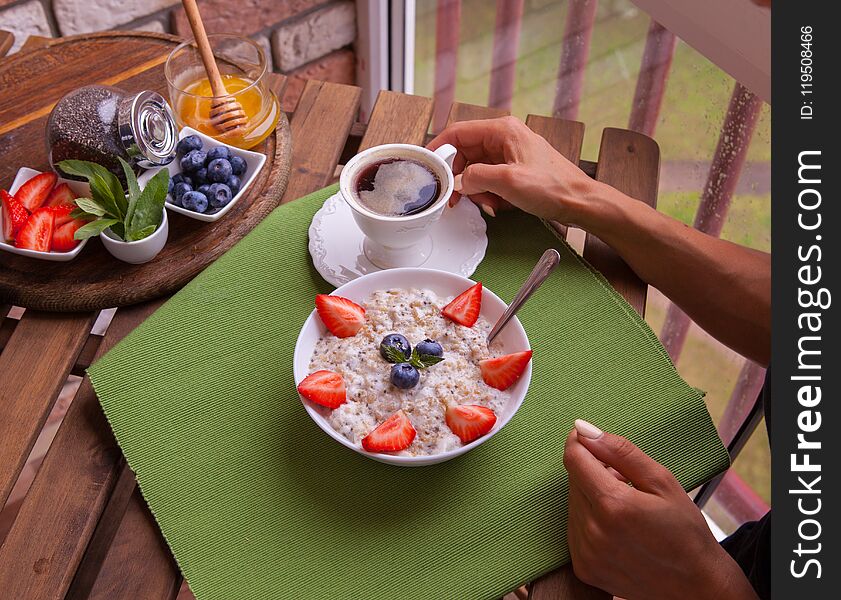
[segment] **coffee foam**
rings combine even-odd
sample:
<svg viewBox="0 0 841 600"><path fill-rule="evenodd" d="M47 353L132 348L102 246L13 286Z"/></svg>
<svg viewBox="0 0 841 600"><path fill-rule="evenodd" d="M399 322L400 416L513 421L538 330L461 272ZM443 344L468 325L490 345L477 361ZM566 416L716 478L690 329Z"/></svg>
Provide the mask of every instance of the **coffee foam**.
<svg viewBox="0 0 841 600"><path fill-rule="evenodd" d="M374 212L385 215L394 216L405 214L408 206L418 201L422 190L428 186L438 186L437 179L430 169L410 159L398 159L394 162L387 162L379 165L373 181L374 190L362 190L357 193L360 203Z"/></svg>

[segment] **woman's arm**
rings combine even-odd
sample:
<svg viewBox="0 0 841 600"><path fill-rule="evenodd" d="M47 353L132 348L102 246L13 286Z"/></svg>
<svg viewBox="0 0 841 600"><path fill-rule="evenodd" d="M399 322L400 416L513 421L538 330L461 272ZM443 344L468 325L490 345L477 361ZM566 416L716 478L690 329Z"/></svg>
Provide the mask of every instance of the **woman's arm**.
<svg viewBox="0 0 841 600"><path fill-rule="evenodd" d="M699 232L602 183L594 181L518 120L507 118L457 123L446 129L429 144L433 149L449 142L459 150L453 170L459 175L457 187L491 214L511 204L538 216L580 226L612 246L643 280L659 289L709 333L738 352L764 365L768 363L770 352L770 256Z"/></svg>
<svg viewBox="0 0 841 600"><path fill-rule="evenodd" d="M771 285L771 256L703 233L655 210L604 184L592 180L589 201L581 213L579 224L615 249L641 279L657 288L679 306L699 325L721 342L762 365L767 365L770 358Z"/></svg>

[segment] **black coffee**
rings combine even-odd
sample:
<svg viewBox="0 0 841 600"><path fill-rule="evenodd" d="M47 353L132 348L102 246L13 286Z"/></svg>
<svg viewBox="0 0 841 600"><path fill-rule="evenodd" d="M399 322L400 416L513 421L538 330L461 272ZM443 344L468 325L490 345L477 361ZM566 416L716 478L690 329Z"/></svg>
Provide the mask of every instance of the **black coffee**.
<svg viewBox="0 0 841 600"><path fill-rule="evenodd" d="M421 212L433 204L440 194L440 181L430 168L418 161L396 158L390 158L373 163L360 171L355 184L356 195L361 204L373 212L388 216L405 216Z"/></svg>

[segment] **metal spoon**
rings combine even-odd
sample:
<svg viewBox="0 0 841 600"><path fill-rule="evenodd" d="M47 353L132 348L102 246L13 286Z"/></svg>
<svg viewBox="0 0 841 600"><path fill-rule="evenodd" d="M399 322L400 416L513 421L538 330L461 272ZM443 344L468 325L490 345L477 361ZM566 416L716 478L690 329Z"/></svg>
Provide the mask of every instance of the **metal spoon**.
<svg viewBox="0 0 841 600"><path fill-rule="evenodd" d="M554 249L549 248L545 251L529 276L523 284L506 310L496 323L487 336L487 345L490 346L494 339L507 324L520 308L547 278L560 262L560 254Z"/></svg>

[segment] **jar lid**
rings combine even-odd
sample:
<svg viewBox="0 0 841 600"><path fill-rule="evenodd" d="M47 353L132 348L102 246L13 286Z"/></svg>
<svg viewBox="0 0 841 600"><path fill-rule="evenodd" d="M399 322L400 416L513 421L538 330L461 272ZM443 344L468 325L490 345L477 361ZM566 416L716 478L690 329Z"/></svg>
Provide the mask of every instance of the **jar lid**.
<svg viewBox="0 0 841 600"><path fill-rule="evenodd" d="M178 133L176 122L170 106L160 94L147 90L130 97L121 103L118 117L120 137L130 158L140 167L149 168L168 164L175 158Z"/></svg>

